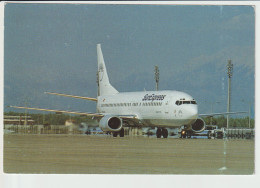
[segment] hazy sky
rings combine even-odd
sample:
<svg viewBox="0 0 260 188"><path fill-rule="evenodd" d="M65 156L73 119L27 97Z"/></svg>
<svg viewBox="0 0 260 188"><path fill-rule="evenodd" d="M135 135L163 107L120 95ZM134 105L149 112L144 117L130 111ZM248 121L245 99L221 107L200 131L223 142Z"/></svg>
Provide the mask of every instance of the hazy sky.
<svg viewBox="0 0 260 188"><path fill-rule="evenodd" d="M214 105L213 111L226 111L227 85L226 66L228 59L232 59L234 66L234 75L232 79L232 111L247 111L249 102L254 103L255 43L255 17L254 6L225 6L139 5L95 5L51 4L6 4L5 10L4 51L4 99L5 105L23 105L26 100L29 106L56 109L72 110L88 112L95 111L95 103L91 102L43 94L44 91L58 92L83 96L96 97L96 75L97 67L96 44L101 43L104 57L112 85L119 91L127 91L154 90L155 86L154 77L154 66L158 64L160 71L160 90L179 90L187 92L199 102L199 113L206 113L211 111L211 103L222 102Z"/></svg>

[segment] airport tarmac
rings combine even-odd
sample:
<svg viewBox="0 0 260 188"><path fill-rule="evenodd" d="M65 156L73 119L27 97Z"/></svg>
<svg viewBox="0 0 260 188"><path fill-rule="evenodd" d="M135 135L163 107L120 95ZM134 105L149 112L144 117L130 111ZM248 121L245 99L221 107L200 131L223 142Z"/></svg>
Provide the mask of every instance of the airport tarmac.
<svg viewBox="0 0 260 188"><path fill-rule="evenodd" d="M110 136L88 135L18 135L4 134L4 173L57 174L254 174L254 140L236 139L229 140L207 139L177 139L179 138L158 139L154 137L149 138L141 136L127 136L123 138L118 137L114 138Z"/></svg>

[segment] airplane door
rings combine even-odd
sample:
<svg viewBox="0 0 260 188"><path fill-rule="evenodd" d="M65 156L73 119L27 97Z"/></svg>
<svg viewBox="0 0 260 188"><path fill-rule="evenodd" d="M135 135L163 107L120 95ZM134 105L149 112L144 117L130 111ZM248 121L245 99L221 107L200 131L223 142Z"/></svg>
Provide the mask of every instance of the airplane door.
<svg viewBox="0 0 260 188"><path fill-rule="evenodd" d="M169 104L170 104L168 99L165 103L164 111L165 115L168 115L169 113Z"/></svg>

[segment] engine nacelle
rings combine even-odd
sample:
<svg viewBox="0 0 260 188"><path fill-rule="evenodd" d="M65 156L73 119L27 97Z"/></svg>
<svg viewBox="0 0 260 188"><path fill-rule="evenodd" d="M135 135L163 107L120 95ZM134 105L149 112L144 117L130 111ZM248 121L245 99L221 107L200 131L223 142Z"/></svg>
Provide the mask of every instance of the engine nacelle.
<svg viewBox="0 0 260 188"><path fill-rule="evenodd" d="M119 131L121 130L123 126L122 119L118 117L114 116L107 115L103 117L99 122L99 127L100 127L102 131L110 131L114 132Z"/></svg>
<svg viewBox="0 0 260 188"><path fill-rule="evenodd" d="M199 118L191 125L191 130L195 132L195 133L199 133L205 130L206 125L203 119Z"/></svg>

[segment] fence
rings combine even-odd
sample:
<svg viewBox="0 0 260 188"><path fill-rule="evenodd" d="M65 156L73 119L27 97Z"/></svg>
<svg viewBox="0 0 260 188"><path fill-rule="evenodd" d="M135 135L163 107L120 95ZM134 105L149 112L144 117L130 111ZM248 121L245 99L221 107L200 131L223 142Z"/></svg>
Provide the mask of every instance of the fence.
<svg viewBox="0 0 260 188"><path fill-rule="evenodd" d="M232 129L226 129L225 132L225 136L228 138L236 138L241 139L239 138L243 139L245 138L246 139L251 139L255 137L255 130L253 129L236 128L235 128L230 128Z"/></svg>
<svg viewBox="0 0 260 188"><path fill-rule="evenodd" d="M4 128L4 132L10 134L82 134L82 131L78 130L79 129L75 126L54 125L47 126L41 125L5 125Z"/></svg>

